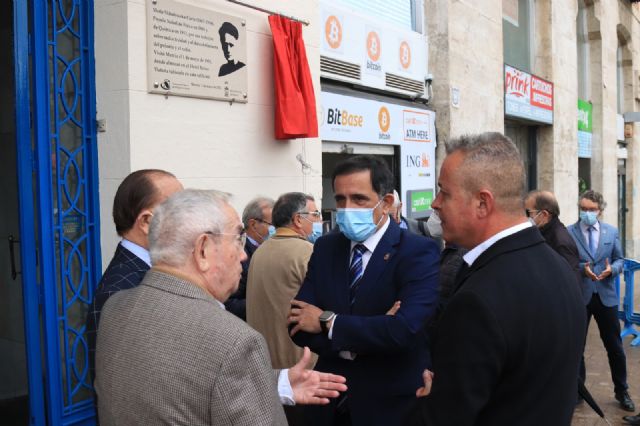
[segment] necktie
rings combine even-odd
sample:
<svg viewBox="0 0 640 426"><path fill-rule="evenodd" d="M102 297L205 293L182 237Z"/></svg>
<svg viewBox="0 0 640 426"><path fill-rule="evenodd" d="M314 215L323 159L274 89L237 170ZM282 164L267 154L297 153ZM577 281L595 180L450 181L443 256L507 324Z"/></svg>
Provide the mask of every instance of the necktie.
<svg viewBox="0 0 640 426"><path fill-rule="evenodd" d="M350 266L349 274L350 280L349 286L350 292L350 306L352 306L355 300L355 296L361 279L364 271L362 259L363 254L368 250L363 244L357 244L353 250L353 254Z"/></svg>
<svg viewBox="0 0 640 426"><path fill-rule="evenodd" d="M595 255L597 248L595 245L595 239L594 237L595 229L593 226L589 226L588 229L588 240L589 248L591 255L595 257Z"/></svg>

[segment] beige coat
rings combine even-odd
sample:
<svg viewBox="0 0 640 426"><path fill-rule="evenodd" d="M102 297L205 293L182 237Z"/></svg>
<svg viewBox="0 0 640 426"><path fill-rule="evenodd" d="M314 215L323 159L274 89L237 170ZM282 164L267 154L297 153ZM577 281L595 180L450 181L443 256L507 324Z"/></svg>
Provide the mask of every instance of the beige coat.
<svg viewBox="0 0 640 426"><path fill-rule="evenodd" d="M286 320L290 307L290 302L296 295L306 275L308 262L313 250L313 245L295 232L287 228L278 228L275 235L260 245L252 257L248 274L246 302L247 316L247 322L264 336L267 343L273 368L291 368L301 356L303 349L295 345L289 337Z"/></svg>

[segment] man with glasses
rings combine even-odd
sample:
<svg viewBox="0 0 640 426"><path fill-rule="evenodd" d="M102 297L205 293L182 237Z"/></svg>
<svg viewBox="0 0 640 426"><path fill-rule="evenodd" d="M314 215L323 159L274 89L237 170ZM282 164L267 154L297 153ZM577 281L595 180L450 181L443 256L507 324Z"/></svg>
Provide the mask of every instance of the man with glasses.
<svg viewBox="0 0 640 426"><path fill-rule="evenodd" d="M332 180L337 208L337 221L340 231L323 236L316 242L304 282L292 305L289 321L292 338L299 346L308 346L320 356L315 369L347 376L350 390L329 406L307 411L308 425L404 425L409 412L415 401L415 391L421 382L421 374L430 364L427 323L436 309L439 249L433 241L401 229L389 215L393 202L394 179L386 163L378 157L364 155L352 157L336 165Z"/></svg>
<svg viewBox="0 0 640 426"><path fill-rule="evenodd" d="M560 209L554 194L548 191L535 190L530 192L525 199L525 208L526 214L529 219L539 230L548 245L566 260L573 269L576 276L576 285L580 285L581 277L578 252L575 242L568 232L566 226L559 220Z"/></svg>
<svg viewBox="0 0 640 426"><path fill-rule="evenodd" d="M292 342L288 334L286 318L292 300L297 293L307 272L307 265L313 249L314 230L321 234L322 226L321 215L312 196L297 191L280 195L273 208L272 215L273 223L276 228L274 236L262 244L254 253L249 270L249 278L247 288L247 323L261 333L267 342L273 368L288 368L294 365L304 352ZM284 407L290 425L304 425L299 407Z"/></svg>
<svg viewBox="0 0 640 426"><path fill-rule="evenodd" d="M618 229L601 221L600 218L606 204L601 193L588 189L579 198L580 220L567 228L576 243L580 257L581 283L583 299L587 312L587 328L592 315L597 322L601 338L607 352L614 389L614 397L625 411L635 411L634 404L628 393L626 359L620 335L620 323L617 315L619 300L615 286L615 277L622 272L624 260L618 234ZM580 368L580 377L584 381L586 374L583 356Z"/></svg>
<svg viewBox="0 0 640 426"><path fill-rule="evenodd" d="M96 357L96 391L98 395L100 423L106 425L148 425L163 424L208 425L234 424L241 425L287 425L280 403L323 404L346 388L343 377L305 370L311 354L307 348L301 360L289 369L275 372L271 369L266 345L261 335L236 317L225 311L223 303L237 288L241 272L240 262L245 259L243 226L224 194L216 191L183 190L155 209L149 236L152 267L138 287L114 294L105 305L98 333Z"/></svg>
<svg viewBox="0 0 640 426"><path fill-rule="evenodd" d="M263 197L256 197L247 204L242 215L242 219L247 236L247 241L244 248L248 258L242 262L242 274L238 289L225 303L226 308L240 318L246 321L246 292L249 267L253 254L260 245L275 233L275 228L272 224L272 210L274 202L271 198Z"/></svg>

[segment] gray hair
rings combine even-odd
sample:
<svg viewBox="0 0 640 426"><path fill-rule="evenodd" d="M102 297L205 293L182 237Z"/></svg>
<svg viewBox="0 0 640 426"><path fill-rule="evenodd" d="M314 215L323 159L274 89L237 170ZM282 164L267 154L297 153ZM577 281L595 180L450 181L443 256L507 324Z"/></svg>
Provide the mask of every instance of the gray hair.
<svg viewBox="0 0 640 426"><path fill-rule="evenodd" d="M307 201L315 201L314 196L299 192L291 192L280 195L273 208L272 215L273 225L277 228L286 226L292 223L292 220L295 214L306 210Z"/></svg>
<svg viewBox="0 0 640 426"><path fill-rule="evenodd" d="M183 266L192 251L195 240L201 234L205 232L217 233L224 232L228 219L224 207L228 205L229 195L220 191L187 189L176 193L170 197L163 203L154 209L154 215L150 226L149 239L150 253L152 264L163 264L175 267Z"/></svg>
<svg viewBox="0 0 640 426"><path fill-rule="evenodd" d="M604 211L607 205L604 199L602 194L594 190L589 189L585 191L580 195L579 200L586 199L596 203L600 211Z"/></svg>
<svg viewBox="0 0 640 426"><path fill-rule="evenodd" d="M261 196L253 199L246 205L243 211L242 216L242 221L246 229L249 225L248 223L250 219L254 219L263 220L264 218L263 213L263 209L266 207L273 208L274 200L270 198Z"/></svg>
<svg viewBox="0 0 640 426"><path fill-rule="evenodd" d="M488 132L476 135L465 135L446 143L447 155L459 151L465 155L459 170L461 174L463 186L466 191L473 193L483 189L489 189L492 193L498 206L506 212L514 214L523 212L524 207L523 202L525 191L525 171L523 162L516 146L509 138L498 132Z"/></svg>

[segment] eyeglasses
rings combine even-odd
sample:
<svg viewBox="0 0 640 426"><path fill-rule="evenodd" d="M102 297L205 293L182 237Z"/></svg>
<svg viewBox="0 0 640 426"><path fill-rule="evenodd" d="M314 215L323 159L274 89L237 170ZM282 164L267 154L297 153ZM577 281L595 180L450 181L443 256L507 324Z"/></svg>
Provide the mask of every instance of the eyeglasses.
<svg viewBox="0 0 640 426"><path fill-rule="evenodd" d="M262 219L256 218L253 219L256 220L258 222L273 226L273 224L272 223Z"/></svg>
<svg viewBox="0 0 640 426"><path fill-rule="evenodd" d="M321 218L322 216L321 212L319 211L313 211L309 212L305 211L300 211L302 212L297 212L298 214L305 215L310 215L316 218Z"/></svg>
<svg viewBox="0 0 640 426"><path fill-rule="evenodd" d="M525 209L526 215L529 218L536 215L540 210L535 210Z"/></svg>
<svg viewBox="0 0 640 426"><path fill-rule="evenodd" d="M213 235L227 235L235 237L235 242L244 249L245 243L246 245L247 236L246 232L243 230L239 233L218 233L220 232L215 233L210 231L205 231L206 234Z"/></svg>

